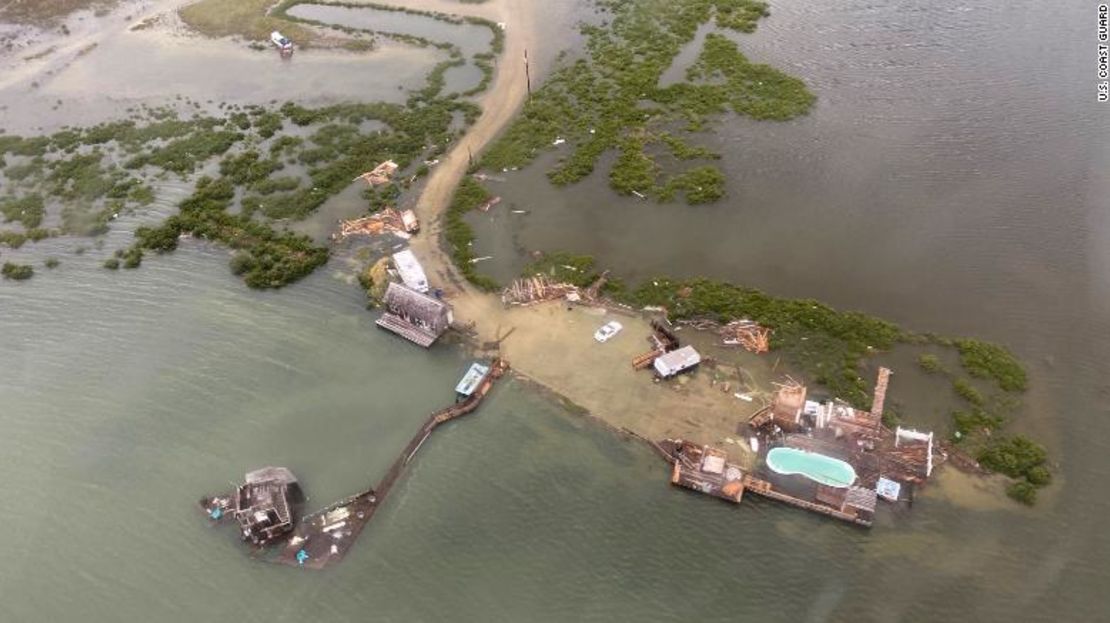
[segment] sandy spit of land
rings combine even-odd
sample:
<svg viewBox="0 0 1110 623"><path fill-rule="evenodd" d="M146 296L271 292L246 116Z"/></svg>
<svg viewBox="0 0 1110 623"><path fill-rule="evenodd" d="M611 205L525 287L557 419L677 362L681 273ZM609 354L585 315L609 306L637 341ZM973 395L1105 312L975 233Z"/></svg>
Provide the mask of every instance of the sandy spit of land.
<svg viewBox="0 0 1110 623"><path fill-rule="evenodd" d="M725 446L738 461L748 457L745 443L738 443L737 425L751 415L759 405L735 398L737 383L728 370L702 370L679 381L656 383L649 372L632 370L631 359L649 349L650 323L634 314L614 316L600 308L574 307L555 302L524 308L505 308L497 296L477 291L459 275L441 244L443 216L457 185L468 169L470 154L476 157L512 120L523 104L528 90L524 61L525 50L538 50L545 40L539 36L542 5L524 0L494 0L481 4L450 3L439 0L416 0L394 4L425 10L478 16L505 24L505 47L489 89L478 101L484 112L468 132L434 168L415 207L426 230L410 244L433 281L442 286L455 311L456 323L467 328L479 345L496 346L517 372L567 399L611 427L651 440L678 437ZM606 345L595 342L592 334L602 323L617 317L626 329Z"/></svg>

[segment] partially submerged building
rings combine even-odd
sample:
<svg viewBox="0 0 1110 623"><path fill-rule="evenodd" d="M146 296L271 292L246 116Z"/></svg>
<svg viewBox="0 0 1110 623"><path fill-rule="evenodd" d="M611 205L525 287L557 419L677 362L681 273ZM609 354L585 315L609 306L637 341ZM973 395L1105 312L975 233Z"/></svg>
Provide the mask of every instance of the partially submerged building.
<svg viewBox="0 0 1110 623"><path fill-rule="evenodd" d="M304 498L297 479L288 468L270 466L250 472L245 475L245 482L228 495L202 499L202 505L212 520L218 521L228 516L233 517L238 523L243 540L259 546L263 546L283 537L292 530Z"/></svg>
<svg viewBox="0 0 1110 623"><path fill-rule="evenodd" d="M429 347L449 328L453 318L450 305L443 301L426 295L404 285L390 282L383 299L384 313L375 323L380 327L395 333L425 348Z"/></svg>
<svg viewBox="0 0 1110 623"><path fill-rule="evenodd" d="M421 293L426 293L430 290L427 278L422 266L410 249L406 249L397 253L393 254L393 262L403 283L410 288Z"/></svg>

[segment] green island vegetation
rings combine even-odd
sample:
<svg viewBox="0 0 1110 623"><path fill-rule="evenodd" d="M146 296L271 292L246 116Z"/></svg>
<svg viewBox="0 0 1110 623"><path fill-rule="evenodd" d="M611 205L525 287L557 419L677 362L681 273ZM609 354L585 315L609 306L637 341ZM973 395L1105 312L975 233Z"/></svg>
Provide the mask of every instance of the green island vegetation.
<svg viewBox="0 0 1110 623"><path fill-rule="evenodd" d="M4 216L5 222L19 221L25 228L36 228L42 221L44 214L44 198L38 194L31 194L17 199L10 197L0 199L0 213Z"/></svg>
<svg viewBox="0 0 1110 623"><path fill-rule="evenodd" d="M593 284L600 275L596 272L594 257L587 255L576 255L564 252L556 252L543 255L527 265L524 271L524 275L531 275L544 274L553 281L572 284L579 287L587 287Z"/></svg>
<svg viewBox="0 0 1110 623"><path fill-rule="evenodd" d="M303 141L282 147L278 153L295 150L295 163L305 167L307 179L303 184L297 176L270 177L285 167L271 148L269 157L262 156L264 150L250 147L221 159L218 178L200 178L195 193L180 204L180 212L157 227L138 228L134 249L163 253L174 250L178 239L183 233L220 242L236 250L231 261L231 269L253 288L280 287L304 277L327 261L328 249L314 246L308 238L275 229L270 223L276 220L307 218L329 197L346 188L368 165L390 159L407 168L419 155L441 153L458 131L450 129L455 112L471 120L477 113L473 104L450 99L439 99L424 93L411 99L408 106L378 103L366 104L343 104L314 110L288 102L279 110L293 125L317 128ZM358 126L369 120L384 122L392 131L361 132ZM237 189L241 189L240 213L229 212L236 199Z"/></svg>
<svg viewBox="0 0 1110 623"><path fill-rule="evenodd" d="M33 267L29 265L10 262L5 262L0 272L4 279L17 280L26 280L31 278L34 272Z"/></svg>
<svg viewBox="0 0 1110 623"><path fill-rule="evenodd" d="M55 257L49 257L44 260L44 266L49 269L53 269L58 267L61 263L59 259Z"/></svg>
<svg viewBox="0 0 1110 623"><path fill-rule="evenodd" d="M663 86L659 82L685 45L694 40L698 26L714 18L717 29L752 33L758 20L769 13L762 0L601 0L597 3L612 16L606 25L581 27L587 38L587 57L564 63L527 102L520 116L485 154L480 165L494 170L528 165L559 136L566 139L573 149L547 175L557 186L574 183L592 174L601 155L614 150L620 153L608 175L611 187L622 196L637 193L667 202L681 193L689 204L715 202L725 194L724 175L710 162L719 156L704 148L690 145L678 132L688 135L705 129L712 116L730 112L761 120L788 120L807 113L816 99L803 82L769 66L750 62L728 36L714 32L709 33L696 60L686 70L685 81Z"/></svg>
<svg viewBox="0 0 1110 623"><path fill-rule="evenodd" d="M217 37L239 36L250 41L268 42L272 31L279 30L302 46L307 47L318 41L318 36L311 30L293 22L286 17L270 13L275 4L274 0L200 0L179 10L179 15L187 25L206 36Z"/></svg>
<svg viewBox="0 0 1110 623"><path fill-rule="evenodd" d="M357 278L359 285L366 291L368 307L372 308L380 305L388 286L391 281L388 272L391 259L388 255L373 262L368 262L358 274Z"/></svg>
<svg viewBox="0 0 1110 623"><path fill-rule="evenodd" d="M929 353L925 353L918 356L918 363L922 370L930 374L944 372L944 367L940 360L936 355Z"/></svg>
<svg viewBox="0 0 1110 623"><path fill-rule="evenodd" d="M281 222L309 217L325 200L349 186L355 177L385 159L428 173L421 160L437 157L480 115L479 107L455 94L443 95L445 70L462 62L452 44L433 44L452 49L452 57L432 70L424 87L410 94L405 104L351 103L310 109L290 101L278 107L228 106L222 115L199 114L184 118L171 109L143 108L130 119L83 128L66 127L49 136L23 137L0 134L0 165L8 195L0 199L0 212L7 221L19 221L26 231L0 231L0 241L16 248L27 241L58 234L100 235L112 218L153 203L156 195L150 183L171 174L196 184L193 193L179 204L179 212L161 222L137 228L134 243L103 262L106 269L138 268L147 254L172 252L183 235L217 241L235 250L229 268L252 288L280 288L309 274L328 260L328 250L286 230ZM371 211L396 203L401 188L395 183L367 194ZM63 223L60 231L37 228L47 209L59 208ZM504 36L496 25L485 21L438 16L454 23L482 23L495 32L493 50L501 50ZM274 8L274 16L301 2L290 0ZM214 10L224 2L202 0L203 9ZM273 3L245 3L256 9ZM242 17L224 16L231 23ZM213 161L219 174L211 174Z"/></svg>
<svg viewBox="0 0 1110 623"><path fill-rule="evenodd" d="M459 270L470 283L485 291L495 291L500 286L493 279L477 272L473 262L472 244L474 239L473 229L464 220L464 215L490 199L491 196L483 186L468 175L460 183L447 210L445 219L446 223L444 236L451 256Z"/></svg>

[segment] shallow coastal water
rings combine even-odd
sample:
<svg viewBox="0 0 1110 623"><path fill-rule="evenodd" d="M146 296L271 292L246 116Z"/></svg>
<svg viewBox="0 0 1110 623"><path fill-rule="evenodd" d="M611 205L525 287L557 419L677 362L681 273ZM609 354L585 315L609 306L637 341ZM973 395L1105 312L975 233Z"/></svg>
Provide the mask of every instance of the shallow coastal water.
<svg viewBox="0 0 1110 623"><path fill-rule="evenodd" d="M178 106L187 113L195 112L181 100L196 102L210 112L219 104L241 105L298 100L310 105L324 105L373 95L376 100L403 102L408 91L424 87L426 73L447 54L383 40L373 53L356 53L340 50L302 50L282 62L270 49L254 50L231 40L206 40L158 31L122 31L109 36L90 36L88 45L75 51L52 53L36 63L41 71L21 76L18 68L0 80L0 124L11 133L30 133L39 127L48 132L66 124L89 125L119 117L121 109L141 104Z"/></svg>
<svg viewBox="0 0 1110 623"><path fill-rule="evenodd" d="M320 4L301 4L290 9L288 13L294 17L369 31L422 38L431 42L448 43L458 46L461 52L468 57L478 53L488 52L492 37L491 31L484 26L464 23L455 24L431 16L369 7L331 6Z"/></svg>
<svg viewBox="0 0 1110 623"><path fill-rule="evenodd" d="M250 561L230 530L209 529L193 502L260 464L286 464L302 477L312 507L374 482L426 413L447 402L467 360L449 347L423 352L374 328L357 291L325 270L280 294L248 292L221 268L226 251L190 243L172 255L151 260L135 273L104 272L94 254L66 259L58 273L0 291L5 320L0 345L9 362L0 390L5 399L1 494L6 498L4 543L9 559L0 576L14 620L193 620L219 610L246 620L363 620L368 612L383 620L648 620L693 613L713 621L748 616L782 621L854 611L878 619L932 620L916 614L918 601L943 598L953 612L1018 612L1017 600L1044 571L1026 565L1055 538L1045 535L1039 513L1014 512L1012 507L969 512L931 493L909 514L886 517L869 533L755 499L735 507L669 487L667 468L649 450L562 409L519 381L508 381L477 414L435 434L345 563L319 574ZM1026 548L1004 547L1017 538Z"/></svg>
<svg viewBox="0 0 1110 623"><path fill-rule="evenodd" d="M1 591L5 618L15 621L187 621L223 617L246 621L538 621L753 620L768 621L1101 620L1110 549L1102 521L1110 508L1099 494L1110 474L1106 371L1110 223L1102 211L1107 188L1106 129L1079 73L1084 15L1062 7L1056 23L1037 18L1033 5L981 1L961 11L913 1L881 6L849 2L824 6L782 2L744 49L807 78L821 98L812 117L782 125L728 121L719 133L733 179L727 204L693 209L614 200L599 179L555 194L536 169L511 176L504 193L528 191L526 228L510 231L524 248L560 248L597 253L605 263L632 275L703 272L887 316L914 328L982 336L1012 345L1030 364L1033 382L1019 427L1047 439L1060 463L1059 481L1033 510L1020 509L983 483L947 469L908 513L883 513L870 533L755 498L735 507L669 486L667 467L643 445L622 439L517 380L500 385L479 412L436 433L343 564L318 574L251 561L230 530L208 529L194 502L261 464L286 464L300 476L314 508L377 480L428 412L452 400L451 389L469 361L449 344L426 353L377 330L340 260L280 293L252 293L226 271L227 250L191 241L135 271L105 272L99 262L127 239L131 216L115 224L106 246L73 256L74 242L56 238L3 256L37 261L35 278L25 283L0 282L0 401ZM928 391L895 376L891 396L929 401ZM1013 53L1031 37L1042 57ZM63 260L54 272L38 267L46 254Z"/></svg>

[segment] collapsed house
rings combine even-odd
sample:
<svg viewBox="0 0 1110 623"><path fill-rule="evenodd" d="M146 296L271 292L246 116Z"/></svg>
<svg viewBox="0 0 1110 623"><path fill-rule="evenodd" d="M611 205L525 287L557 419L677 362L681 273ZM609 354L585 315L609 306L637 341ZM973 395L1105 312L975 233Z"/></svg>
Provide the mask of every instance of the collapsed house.
<svg viewBox="0 0 1110 623"><path fill-rule="evenodd" d="M283 467L266 467L245 474L245 483L236 488L229 510L238 523L243 539L259 546L266 545L283 536L293 529L296 507L304 501L298 482L290 470Z"/></svg>
<svg viewBox="0 0 1110 623"><path fill-rule="evenodd" d="M453 317L450 305L399 283L390 283L386 291L383 301L384 312L376 322L378 326L397 334L427 349L448 329L453 321Z"/></svg>

